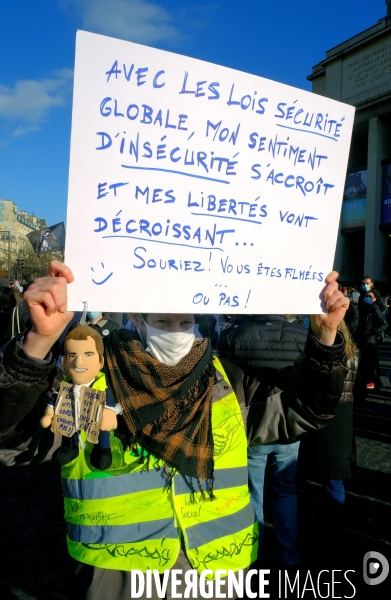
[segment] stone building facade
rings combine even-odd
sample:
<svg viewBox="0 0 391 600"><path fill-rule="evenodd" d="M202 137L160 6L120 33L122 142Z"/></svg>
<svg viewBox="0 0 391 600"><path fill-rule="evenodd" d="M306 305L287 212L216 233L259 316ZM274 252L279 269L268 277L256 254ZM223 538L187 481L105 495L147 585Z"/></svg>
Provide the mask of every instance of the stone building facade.
<svg viewBox="0 0 391 600"><path fill-rule="evenodd" d="M334 268L339 271L341 281L351 284L360 282L362 275L369 275L380 282L384 291L391 290L391 16L384 16L377 24L326 52L326 58L312 68L312 73L308 78L312 83L312 92L356 106L356 110L344 197L343 201Z"/></svg>
<svg viewBox="0 0 391 600"><path fill-rule="evenodd" d="M39 230L47 226L45 220L38 218L33 215L28 215L27 212L18 210L17 206L12 200L0 199L0 268L7 272L8 270L8 261L14 262L15 258L23 256L25 248L31 250L32 247L30 241L26 238L27 234L33 231Z"/></svg>

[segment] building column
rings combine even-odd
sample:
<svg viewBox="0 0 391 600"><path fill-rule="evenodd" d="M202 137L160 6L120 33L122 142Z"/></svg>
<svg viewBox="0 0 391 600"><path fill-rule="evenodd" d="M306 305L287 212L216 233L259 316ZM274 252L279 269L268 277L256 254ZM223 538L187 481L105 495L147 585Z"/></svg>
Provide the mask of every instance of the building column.
<svg viewBox="0 0 391 600"><path fill-rule="evenodd" d="M379 231L379 227L381 215L381 198L382 172L381 161L384 157L384 149L386 142L386 131L382 120L378 117L372 117L368 123L368 145L367 168L368 172L367 187L366 221L365 238L364 275L368 275L374 279L381 280L386 280L385 255L387 247L387 240L386 235Z"/></svg>
<svg viewBox="0 0 391 600"><path fill-rule="evenodd" d="M338 228L338 232L336 248L334 260L333 269L339 273L339 280L343 281L349 278L346 272L346 265L344 264L345 244L345 236L341 234L342 220L342 210L339 224Z"/></svg>

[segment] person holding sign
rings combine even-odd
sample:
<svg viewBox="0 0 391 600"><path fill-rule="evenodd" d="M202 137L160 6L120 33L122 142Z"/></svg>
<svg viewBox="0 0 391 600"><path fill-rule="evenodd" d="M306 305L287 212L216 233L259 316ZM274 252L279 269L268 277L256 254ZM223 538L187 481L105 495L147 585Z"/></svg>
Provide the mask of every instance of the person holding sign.
<svg viewBox="0 0 391 600"><path fill-rule="evenodd" d="M105 351L107 381L117 402L122 406L126 432L112 433L110 439L113 462L103 477L89 465L85 457L90 450L81 448L77 458L62 469L69 553L76 561L77 581L82 581L83 592L78 596L91 600L118 600L132 597L153 598L170 596L167 571L174 568L184 571L182 579L175 585L178 573L173 574L172 587L199 597L198 589L205 589L205 579L220 579L222 570L226 576L227 597L234 598L238 589L231 576L236 573L238 586L243 573L257 559L258 525L251 505L247 482L247 442L240 404L253 403L264 415L263 427L258 428L262 443L272 443L276 436L281 441L293 441L304 431L321 427L334 415L342 390L345 373L343 336L336 332L350 302L337 290L337 273L333 272L326 279L324 298L327 314L312 315L306 354L297 366L297 378L284 390L276 391L271 402L257 403L258 382L227 361L220 361L212 356L208 340L196 340L193 333L194 315L172 314L149 314L137 315L146 327L146 347L135 332L120 329L110 334ZM73 316L67 310L67 284L73 281L73 274L66 265L53 260L49 268L49 276L35 281L25 296L33 326L27 335L16 338L4 348L0 372L1 389L0 422L8 447L19 445L23 436L19 422L33 411L41 393L49 387L56 354L55 343Z"/></svg>
<svg viewBox="0 0 391 600"><path fill-rule="evenodd" d="M116 410L116 405L111 393L107 387L104 374L100 372L104 362L103 353L103 342L101 337L95 330L88 326L78 326L68 333L64 343L65 353L62 361L67 377L65 381L61 384L59 392L54 392L40 422L41 426L45 428L51 426L52 430L62 435L62 444L53 455L53 462L58 466L62 466L72 461L78 457L80 440L78 432L82 430L86 432L87 440L95 444L89 456L90 463L97 469L106 470L111 466L112 460L110 445L109 431L117 427Z"/></svg>

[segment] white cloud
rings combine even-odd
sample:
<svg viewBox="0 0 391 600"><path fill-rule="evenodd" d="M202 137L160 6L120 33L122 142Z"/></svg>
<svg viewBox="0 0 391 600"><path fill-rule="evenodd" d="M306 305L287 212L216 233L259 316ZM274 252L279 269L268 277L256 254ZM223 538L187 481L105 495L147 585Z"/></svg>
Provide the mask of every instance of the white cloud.
<svg viewBox="0 0 391 600"><path fill-rule="evenodd" d="M25 135L30 132L39 130L40 129L40 125L32 125L30 126L19 126L15 129L14 129L12 133L12 137L16 138L21 137Z"/></svg>
<svg viewBox="0 0 391 600"><path fill-rule="evenodd" d="M0 84L0 119L2 119L16 124L13 132L13 136L18 137L30 131L39 129L41 124L47 117L50 111L53 107L65 105L70 95L73 72L69 69L63 69L55 71L52 78L36 80L19 80L12 86L8 86Z"/></svg>
<svg viewBox="0 0 391 600"><path fill-rule="evenodd" d="M163 41L178 41L182 36L174 25L172 16L164 7L146 0L59 0L65 8L71 8L82 19L82 27L90 31L144 44L153 44Z"/></svg>

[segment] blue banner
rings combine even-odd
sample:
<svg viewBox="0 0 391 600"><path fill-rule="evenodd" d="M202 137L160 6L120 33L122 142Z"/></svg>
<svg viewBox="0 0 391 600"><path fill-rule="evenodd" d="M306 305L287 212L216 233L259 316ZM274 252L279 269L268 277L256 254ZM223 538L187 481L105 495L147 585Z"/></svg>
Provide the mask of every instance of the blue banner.
<svg viewBox="0 0 391 600"><path fill-rule="evenodd" d="M342 206L342 228L352 228L365 226L366 214L366 198L361 198L361 199L345 201Z"/></svg>

